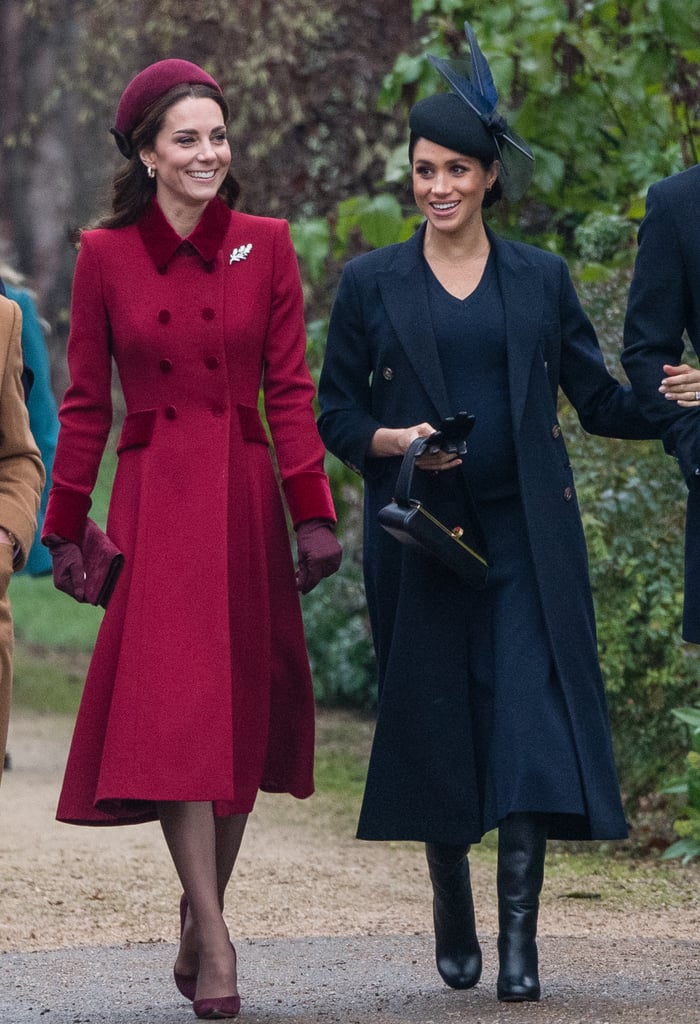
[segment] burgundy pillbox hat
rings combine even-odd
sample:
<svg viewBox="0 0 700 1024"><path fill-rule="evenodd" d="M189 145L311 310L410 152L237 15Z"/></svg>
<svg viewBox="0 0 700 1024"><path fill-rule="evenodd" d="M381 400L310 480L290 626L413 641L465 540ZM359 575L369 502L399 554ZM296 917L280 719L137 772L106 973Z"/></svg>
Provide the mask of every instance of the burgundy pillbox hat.
<svg viewBox="0 0 700 1024"><path fill-rule="evenodd" d="M110 129L122 154L128 158L131 154L130 136L133 130L140 122L151 105L171 89L180 84L201 84L209 86L218 92L223 93L215 79L197 65L189 61L175 58L169 58L151 64L134 77L123 92L118 105L114 127Z"/></svg>

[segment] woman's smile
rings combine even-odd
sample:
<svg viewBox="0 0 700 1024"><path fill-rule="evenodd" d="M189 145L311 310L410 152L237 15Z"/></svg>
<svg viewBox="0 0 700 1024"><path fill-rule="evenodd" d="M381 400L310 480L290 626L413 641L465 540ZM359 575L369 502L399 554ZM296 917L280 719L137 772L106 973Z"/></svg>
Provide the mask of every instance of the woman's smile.
<svg viewBox="0 0 700 1024"><path fill-rule="evenodd" d="M434 211L439 214L451 214L459 205L459 201L456 200L451 202L434 202L430 204Z"/></svg>

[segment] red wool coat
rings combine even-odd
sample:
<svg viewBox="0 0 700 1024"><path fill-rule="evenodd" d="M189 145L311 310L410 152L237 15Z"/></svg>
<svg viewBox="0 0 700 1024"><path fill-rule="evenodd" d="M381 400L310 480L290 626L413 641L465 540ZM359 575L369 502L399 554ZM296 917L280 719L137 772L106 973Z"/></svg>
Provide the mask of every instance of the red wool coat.
<svg viewBox="0 0 700 1024"><path fill-rule="evenodd" d="M84 233L75 271L68 356L71 382L60 410L61 425L44 532L80 542L112 418L111 377L114 359L127 406L106 530L125 555L125 566L104 616L85 685L57 813L59 820L85 824L119 824L154 819L156 800L216 801L218 813L249 812L259 789L305 797L313 791L313 696L285 515L268 439L257 409L260 384L286 504L294 524L315 517L335 518L312 406L314 388L306 366L302 294L296 260L286 222L234 213L216 198L186 243L172 230L155 202L136 226Z"/></svg>

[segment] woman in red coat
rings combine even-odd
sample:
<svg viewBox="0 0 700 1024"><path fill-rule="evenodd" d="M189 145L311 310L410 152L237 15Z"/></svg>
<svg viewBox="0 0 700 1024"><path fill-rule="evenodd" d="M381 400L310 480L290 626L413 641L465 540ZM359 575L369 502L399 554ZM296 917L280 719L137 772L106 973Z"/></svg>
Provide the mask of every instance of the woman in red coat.
<svg viewBox="0 0 700 1024"><path fill-rule="evenodd" d="M222 914L223 896L258 789L307 797L313 790L313 697L297 591L304 593L340 566L340 550L333 531L335 516L312 406L314 388L306 366L302 291L287 223L232 211L239 187L231 176L226 104L215 80L186 60L164 60L148 67L129 84L120 101L113 133L129 164L114 178L113 213L100 228L83 234L75 272L68 357L71 380L60 411L61 426L43 538L53 553L56 583L84 601L91 582L85 541L91 495L112 421L111 378L114 358L126 404L106 533L124 555L124 566L104 616L81 702L58 809L59 821L107 826L159 819L183 887L180 946L174 980L202 1018L234 1016L239 1010L235 956ZM297 539L299 565L295 575L278 476ZM261 385L277 470L258 408Z"/></svg>

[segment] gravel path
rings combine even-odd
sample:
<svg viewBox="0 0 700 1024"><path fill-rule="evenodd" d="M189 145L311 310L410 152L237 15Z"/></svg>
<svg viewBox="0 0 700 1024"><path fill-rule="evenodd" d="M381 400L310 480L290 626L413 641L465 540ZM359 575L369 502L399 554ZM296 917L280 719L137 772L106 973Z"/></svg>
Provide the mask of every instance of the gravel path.
<svg viewBox="0 0 700 1024"><path fill-rule="evenodd" d="M560 852L550 854L540 921L542 1002L507 1006L495 1001L495 856L485 843L472 857L478 924L484 947L484 976L477 989L459 994L443 986L433 967L429 888L422 848L414 844L366 844L353 839L354 809L338 808L330 795L320 794L305 802L262 795L251 821L230 893L227 917L238 952L245 1024L335 1024L440 1024L444 1022L570 1024L634 1024L649 1021L700 1024L700 866L640 862L611 874L611 858L590 857L583 875ZM144 825L118 829L86 829L60 825L52 820L72 723L66 718L14 715L10 738L13 765L0 790L0 968L0 1023L5 1024L170 1024L195 1019L169 980L175 951L179 889L157 825Z"/></svg>

